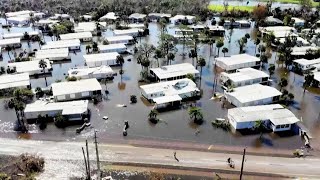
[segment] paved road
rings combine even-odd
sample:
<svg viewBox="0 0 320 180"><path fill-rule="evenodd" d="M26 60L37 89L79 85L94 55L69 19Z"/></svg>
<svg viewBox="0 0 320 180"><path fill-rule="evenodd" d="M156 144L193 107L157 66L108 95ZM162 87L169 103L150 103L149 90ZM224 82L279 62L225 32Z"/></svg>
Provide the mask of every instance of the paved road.
<svg viewBox="0 0 320 180"><path fill-rule="evenodd" d="M99 144L100 161L113 162L122 162L161 165L177 166L181 167L229 170L226 161L229 156L235 161L235 170L240 170L242 156L237 154L229 154L180 150L176 151L179 162L175 161L173 154L174 150L168 149L158 149L142 147L136 147L128 145L107 144ZM22 153L33 153L45 158L46 162L45 173L41 175L40 179L67 179L68 177L81 175L84 171L81 147L85 145L84 143L74 142L61 142L43 141L0 139L0 154L11 155L18 155ZM274 174L288 176L316 178L320 178L320 159L312 158L287 158L275 157L257 156L247 155L244 169L248 172L253 172ZM89 142L90 156L95 161L94 144Z"/></svg>

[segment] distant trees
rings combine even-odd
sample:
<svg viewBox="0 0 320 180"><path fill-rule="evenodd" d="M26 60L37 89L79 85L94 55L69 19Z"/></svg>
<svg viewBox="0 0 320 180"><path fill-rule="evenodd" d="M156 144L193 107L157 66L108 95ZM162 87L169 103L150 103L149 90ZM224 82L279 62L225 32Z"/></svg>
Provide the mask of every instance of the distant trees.
<svg viewBox="0 0 320 180"><path fill-rule="evenodd" d="M264 5L259 4L258 6L254 7L252 14L254 19L256 23L257 28L260 24L262 24L265 18L267 17L268 13L268 8Z"/></svg>
<svg viewBox="0 0 320 180"><path fill-rule="evenodd" d="M220 48L224 46L224 42L222 38L221 38L216 42L216 46L218 49L218 55L217 55L219 58Z"/></svg>

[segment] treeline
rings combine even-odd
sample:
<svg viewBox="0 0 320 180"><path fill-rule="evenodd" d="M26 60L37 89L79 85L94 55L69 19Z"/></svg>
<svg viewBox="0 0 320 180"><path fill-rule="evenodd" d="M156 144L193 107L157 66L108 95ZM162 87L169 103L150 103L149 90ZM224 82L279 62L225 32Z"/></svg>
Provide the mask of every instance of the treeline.
<svg viewBox="0 0 320 180"><path fill-rule="evenodd" d="M207 7L210 1L208 0L0 0L0 10L3 12L26 10L26 9L46 12L50 14L59 13L67 13L75 17L88 13L95 13L96 16L100 17L104 15L108 12L117 12L124 15L129 15L136 12L145 14L153 12L170 13L174 15L177 14L181 14L196 15L200 17L206 16L209 12Z"/></svg>

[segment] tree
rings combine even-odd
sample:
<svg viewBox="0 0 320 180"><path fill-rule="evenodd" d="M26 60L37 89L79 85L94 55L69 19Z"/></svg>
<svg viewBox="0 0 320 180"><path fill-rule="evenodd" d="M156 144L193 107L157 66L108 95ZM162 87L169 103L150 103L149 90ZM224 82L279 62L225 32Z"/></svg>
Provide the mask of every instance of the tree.
<svg viewBox="0 0 320 180"><path fill-rule="evenodd" d="M220 48L224 46L224 42L222 38L221 38L216 42L216 46L218 49L218 58L219 56Z"/></svg>
<svg viewBox="0 0 320 180"><path fill-rule="evenodd" d="M193 74L189 73L186 75L186 79L187 78L195 82L195 76Z"/></svg>
<svg viewBox="0 0 320 180"><path fill-rule="evenodd" d="M262 136L264 131L267 129L266 126L262 120L257 120L256 122L255 120L254 126L254 130L256 130L260 132L260 134L259 139L262 140Z"/></svg>
<svg viewBox="0 0 320 180"><path fill-rule="evenodd" d="M225 53L228 53L228 49L229 48L225 47L222 49L222 52L224 55L225 58Z"/></svg>
<svg viewBox="0 0 320 180"><path fill-rule="evenodd" d="M288 84L288 82L286 78L281 78L279 83L277 84L280 86L280 90L282 90L282 88L287 86Z"/></svg>
<svg viewBox="0 0 320 180"><path fill-rule="evenodd" d="M199 65L201 69L200 68L200 73L202 76L202 69L206 64L206 60L202 57L200 57L197 63L198 67Z"/></svg>
<svg viewBox="0 0 320 180"><path fill-rule="evenodd" d="M275 69L275 65L274 64L270 64L268 69L270 77L274 74Z"/></svg>
<svg viewBox="0 0 320 180"><path fill-rule="evenodd" d="M175 55L171 52L168 54L167 55L168 63L166 63L171 65L171 60L172 62L175 58Z"/></svg>
<svg viewBox="0 0 320 180"><path fill-rule="evenodd" d="M262 21L267 17L268 13L268 8L264 5L259 4L258 6L254 7L252 14L254 19L256 23L257 28L261 23L262 25Z"/></svg>
<svg viewBox="0 0 320 180"><path fill-rule="evenodd" d="M25 32L23 36L23 39L27 41L28 45L29 47L30 45L30 35L27 33L29 32Z"/></svg>
<svg viewBox="0 0 320 180"><path fill-rule="evenodd" d="M97 52L98 50L98 46L97 42L93 42L92 48L94 52Z"/></svg>
<svg viewBox="0 0 320 180"><path fill-rule="evenodd" d="M160 68L159 58L163 58L164 55L163 54L161 50L160 49L155 49L154 56L154 57L157 61L158 68L159 66Z"/></svg>
<svg viewBox="0 0 320 180"><path fill-rule="evenodd" d="M50 36L51 40L52 42L53 40L53 38L52 38L54 34L53 33L50 29L48 32L48 36Z"/></svg>
<svg viewBox="0 0 320 180"><path fill-rule="evenodd" d="M308 73L305 77L305 79L303 84L304 90L304 94L306 89L306 88L311 86L314 79L314 74L312 73Z"/></svg>
<svg viewBox="0 0 320 180"><path fill-rule="evenodd" d="M148 117L149 121L150 121L155 124L159 121L157 118L158 112L155 110L153 109L149 112Z"/></svg>
<svg viewBox="0 0 320 180"><path fill-rule="evenodd" d="M261 40L258 38L257 38L254 43L256 45L255 50L255 55L256 53L257 47L260 43Z"/></svg>
<svg viewBox="0 0 320 180"><path fill-rule="evenodd" d="M12 47L8 45L5 47L5 49L7 52L10 59L11 60L10 52L12 49Z"/></svg>
<svg viewBox="0 0 320 180"><path fill-rule="evenodd" d="M137 99L136 95L131 95L130 98L130 102L133 103L137 103Z"/></svg>
<svg viewBox="0 0 320 180"><path fill-rule="evenodd" d="M39 87L38 86L35 90L37 98L38 97L43 97L44 93L42 89Z"/></svg>
<svg viewBox="0 0 320 180"><path fill-rule="evenodd" d="M188 112L190 118L193 119L194 123L199 124L201 124L203 121L203 115L201 109L197 107L191 107Z"/></svg>
<svg viewBox="0 0 320 180"><path fill-rule="evenodd" d="M91 45L87 44L89 45L86 45L86 48L87 54L90 53L90 49L92 48Z"/></svg>
<svg viewBox="0 0 320 180"><path fill-rule="evenodd" d="M39 61L39 67L43 69L43 73L45 74L45 70L47 67L47 62L46 61L42 59L42 60ZM45 77L44 75L46 86L47 87L48 86L47 83L46 75Z"/></svg>
<svg viewBox="0 0 320 180"><path fill-rule="evenodd" d="M121 69L122 72L123 69L123 65L125 61L124 60L123 56L122 55L118 55L116 58L116 63L120 65Z"/></svg>
<svg viewBox="0 0 320 180"><path fill-rule="evenodd" d="M312 2L314 1L310 0L300 0L301 9L305 12L309 12L312 8L313 7Z"/></svg>

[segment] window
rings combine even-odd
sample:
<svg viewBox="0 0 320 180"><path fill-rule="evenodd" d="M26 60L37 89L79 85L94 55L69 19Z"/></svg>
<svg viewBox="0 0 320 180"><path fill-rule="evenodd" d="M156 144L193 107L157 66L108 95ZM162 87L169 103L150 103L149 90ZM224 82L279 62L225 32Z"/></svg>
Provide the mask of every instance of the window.
<svg viewBox="0 0 320 180"><path fill-rule="evenodd" d="M289 128L290 126L291 125L287 124L286 123L285 128Z"/></svg>
<svg viewBox="0 0 320 180"><path fill-rule="evenodd" d="M74 99L75 98L75 94L70 94L70 98Z"/></svg>
<svg viewBox="0 0 320 180"><path fill-rule="evenodd" d="M281 125L281 128L285 128L285 125Z"/></svg>
<svg viewBox="0 0 320 180"><path fill-rule="evenodd" d="M277 124L276 129L279 129L280 127L280 125L278 125Z"/></svg>

